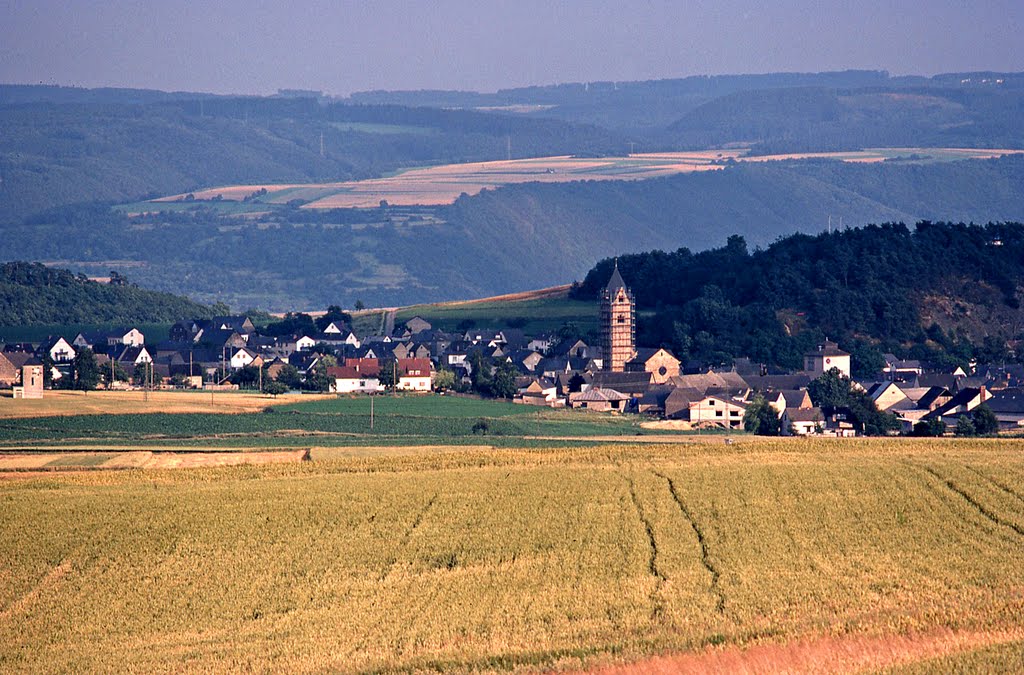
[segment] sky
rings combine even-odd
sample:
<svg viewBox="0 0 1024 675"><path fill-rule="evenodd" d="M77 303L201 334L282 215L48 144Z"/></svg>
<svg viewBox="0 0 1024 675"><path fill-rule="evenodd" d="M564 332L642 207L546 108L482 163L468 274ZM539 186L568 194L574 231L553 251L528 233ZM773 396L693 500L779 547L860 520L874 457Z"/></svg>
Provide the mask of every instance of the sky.
<svg viewBox="0 0 1024 675"><path fill-rule="evenodd" d="M798 2L791 0L647 0L505 1L469 0L330 2L227 0L216 2L81 0L0 0L0 82L95 87L107 86L267 95L281 88L320 90L334 96L375 89L452 89L488 91L511 87L568 82L645 80L714 74L876 69L898 75L987 70L1024 72L1024 0L883 0Z"/></svg>

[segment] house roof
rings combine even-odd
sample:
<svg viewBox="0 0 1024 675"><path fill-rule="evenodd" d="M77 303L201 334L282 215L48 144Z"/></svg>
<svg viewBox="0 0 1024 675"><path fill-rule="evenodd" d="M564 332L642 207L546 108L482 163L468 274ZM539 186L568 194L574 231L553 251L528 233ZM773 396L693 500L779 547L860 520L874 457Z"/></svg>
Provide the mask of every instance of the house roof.
<svg viewBox="0 0 1024 675"><path fill-rule="evenodd" d="M776 390L795 390L805 388L810 383L811 379L807 374L794 374L792 375L775 375L753 376L746 376L742 379L752 388L759 391Z"/></svg>
<svg viewBox="0 0 1024 675"><path fill-rule="evenodd" d="M1018 388L1006 388L994 393L992 397L984 402L995 414L1024 414L1024 388Z"/></svg>
<svg viewBox="0 0 1024 675"><path fill-rule="evenodd" d="M806 356L849 356L850 354L840 349L837 343L827 340L821 345L819 345L817 349L806 353Z"/></svg>
<svg viewBox="0 0 1024 675"><path fill-rule="evenodd" d="M629 400L630 396L609 388L596 387L592 387L573 399L576 401L595 402L615 402Z"/></svg>
<svg viewBox="0 0 1024 675"><path fill-rule="evenodd" d="M662 352L674 360L678 361L669 351L662 348L649 348L643 347L641 348L637 348L635 356L626 363L631 364L645 364L656 355Z"/></svg>
<svg viewBox="0 0 1024 675"><path fill-rule="evenodd" d="M711 389L726 389L733 390L750 388L746 380L735 372L728 371L723 373L710 372L692 375L683 375L671 377L669 381L677 387L682 388L695 389L703 393Z"/></svg>
<svg viewBox="0 0 1024 675"><path fill-rule="evenodd" d="M824 420L824 416L820 408L815 407L809 408L792 408L786 407L786 414L791 422L819 422Z"/></svg>
<svg viewBox="0 0 1024 675"><path fill-rule="evenodd" d="M369 379L378 377L379 372L362 371L353 366L346 365L344 366L332 366L327 369L327 373L328 377L336 379Z"/></svg>
<svg viewBox="0 0 1024 675"><path fill-rule="evenodd" d="M120 362L131 362L133 363L139 358L143 351L149 354L145 347L139 346L125 346L115 358Z"/></svg>
<svg viewBox="0 0 1024 675"><path fill-rule="evenodd" d="M599 371L593 374L592 386L598 388L610 388L638 392L645 391L651 384L652 374L646 371L638 372L613 372Z"/></svg>
<svg viewBox="0 0 1024 675"><path fill-rule="evenodd" d="M12 352L5 352L4 355L11 364L17 368L20 368L26 365L41 365L41 361L32 352L14 351Z"/></svg>
<svg viewBox="0 0 1024 675"><path fill-rule="evenodd" d="M400 376L421 377L429 376L432 370L432 363L430 359L426 358L411 358L407 359L397 359L397 368Z"/></svg>
<svg viewBox="0 0 1024 675"><path fill-rule="evenodd" d="M924 419L929 419L946 415L958 407L970 405L968 404L981 394L981 390L976 388L963 388L955 396L946 403L927 414Z"/></svg>
<svg viewBox="0 0 1024 675"><path fill-rule="evenodd" d="M356 371L364 376L375 377L380 373L380 363L378 359L374 358L347 358L344 365L355 369Z"/></svg>

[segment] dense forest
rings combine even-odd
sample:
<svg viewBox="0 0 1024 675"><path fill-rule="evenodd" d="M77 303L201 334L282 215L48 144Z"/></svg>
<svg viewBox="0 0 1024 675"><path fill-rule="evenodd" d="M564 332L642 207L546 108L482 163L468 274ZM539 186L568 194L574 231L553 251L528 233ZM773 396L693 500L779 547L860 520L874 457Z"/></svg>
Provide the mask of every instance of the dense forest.
<svg viewBox="0 0 1024 675"><path fill-rule="evenodd" d="M50 268L38 263L12 262L0 265L0 325L17 326L64 324L135 324L172 322L188 317L207 317L224 308L211 308L171 294L140 289L119 275L110 283L95 282L66 270Z"/></svg>
<svg viewBox="0 0 1024 675"><path fill-rule="evenodd" d="M722 364L740 355L765 363L792 368L799 367L802 353L826 337L836 340L853 353L854 369L865 375L879 370L883 351L946 364L1022 360L1024 353L1015 350L1024 330L1020 301L1024 283L1024 226L1015 222L982 226L921 221L912 229L902 224L875 225L815 235L795 234L750 252L742 236L732 236L723 247L695 253L686 248L618 257L619 269L635 294L639 308L654 310L640 324L638 342L670 346L681 357ZM594 267L571 293L577 299L595 298L611 274L613 261L607 258Z"/></svg>
<svg viewBox="0 0 1024 675"><path fill-rule="evenodd" d="M204 303L223 302L239 310L251 307L280 311L352 304L387 305L479 297L558 284L582 277L596 260L618 253L685 246L695 251L724 244L729 234L740 234L752 246L764 246L794 231L816 233L832 223L853 226L874 222L932 220L1019 221L1024 213L1024 156L998 160L919 165L897 162L868 166L835 162L798 161L730 166L723 170L641 181L516 185L460 198L454 205L320 211L281 205L243 219L204 201L182 211L136 216L103 205L67 207L40 214L5 229L7 236L0 239L0 259L44 259L96 277L115 269L147 287L184 294Z"/></svg>

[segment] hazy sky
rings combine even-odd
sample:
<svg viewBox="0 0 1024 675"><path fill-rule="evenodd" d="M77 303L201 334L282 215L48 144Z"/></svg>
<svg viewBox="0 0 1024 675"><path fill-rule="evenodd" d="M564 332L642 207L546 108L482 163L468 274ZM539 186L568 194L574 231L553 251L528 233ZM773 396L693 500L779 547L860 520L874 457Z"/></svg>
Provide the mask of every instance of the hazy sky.
<svg viewBox="0 0 1024 675"><path fill-rule="evenodd" d="M336 2L298 2L243 0L212 2L77 0L0 0L0 82L132 87L238 93L272 93L279 88L317 89L333 95L368 89L472 89L489 92L504 87L577 81L654 79L706 74L836 70L850 68L884 69L896 74L983 70L1024 71L1024 0L890 0L797 2L792 0L684 1L606 0L489 2L485 0Z"/></svg>

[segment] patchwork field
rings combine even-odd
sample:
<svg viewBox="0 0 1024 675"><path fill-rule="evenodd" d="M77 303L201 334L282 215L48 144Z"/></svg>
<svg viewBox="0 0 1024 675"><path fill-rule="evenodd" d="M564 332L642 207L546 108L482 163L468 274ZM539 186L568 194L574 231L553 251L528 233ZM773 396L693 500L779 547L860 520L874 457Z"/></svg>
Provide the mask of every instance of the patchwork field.
<svg viewBox="0 0 1024 675"><path fill-rule="evenodd" d="M385 178L317 184L260 184L214 187L192 193L196 200L220 200L224 202L238 202L263 189L268 193L245 208L259 209L258 204L283 204L296 199L306 202L303 208L374 208L384 201L394 206L451 204L462 194L474 195L485 189L526 182L564 182L584 180L638 180L691 172L721 169L727 162L763 162L793 159L826 158L849 162L907 161L920 163L996 157L1024 152L1010 149L918 148L877 148L860 151L806 153L747 157L745 149L657 153L639 153L626 156L594 158L563 156L444 165L407 170ZM152 200L163 209L165 204L184 204L185 195L179 194ZM146 209L137 204L132 206L133 211Z"/></svg>
<svg viewBox="0 0 1024 675"><path fill-rule="evenodd" d="M67 670L266 670L319 671L581 669L632 665L633 672L687 668L694 672L861 671L895 666L915 672L1013 670L1024 651L1024 456L1018 441L770 441L739 437L736 443L623 444L556 448L404 448L396 455L385 446L298 464L201 469L74 472L0 483L0 669L10 673Z"/></svg>

